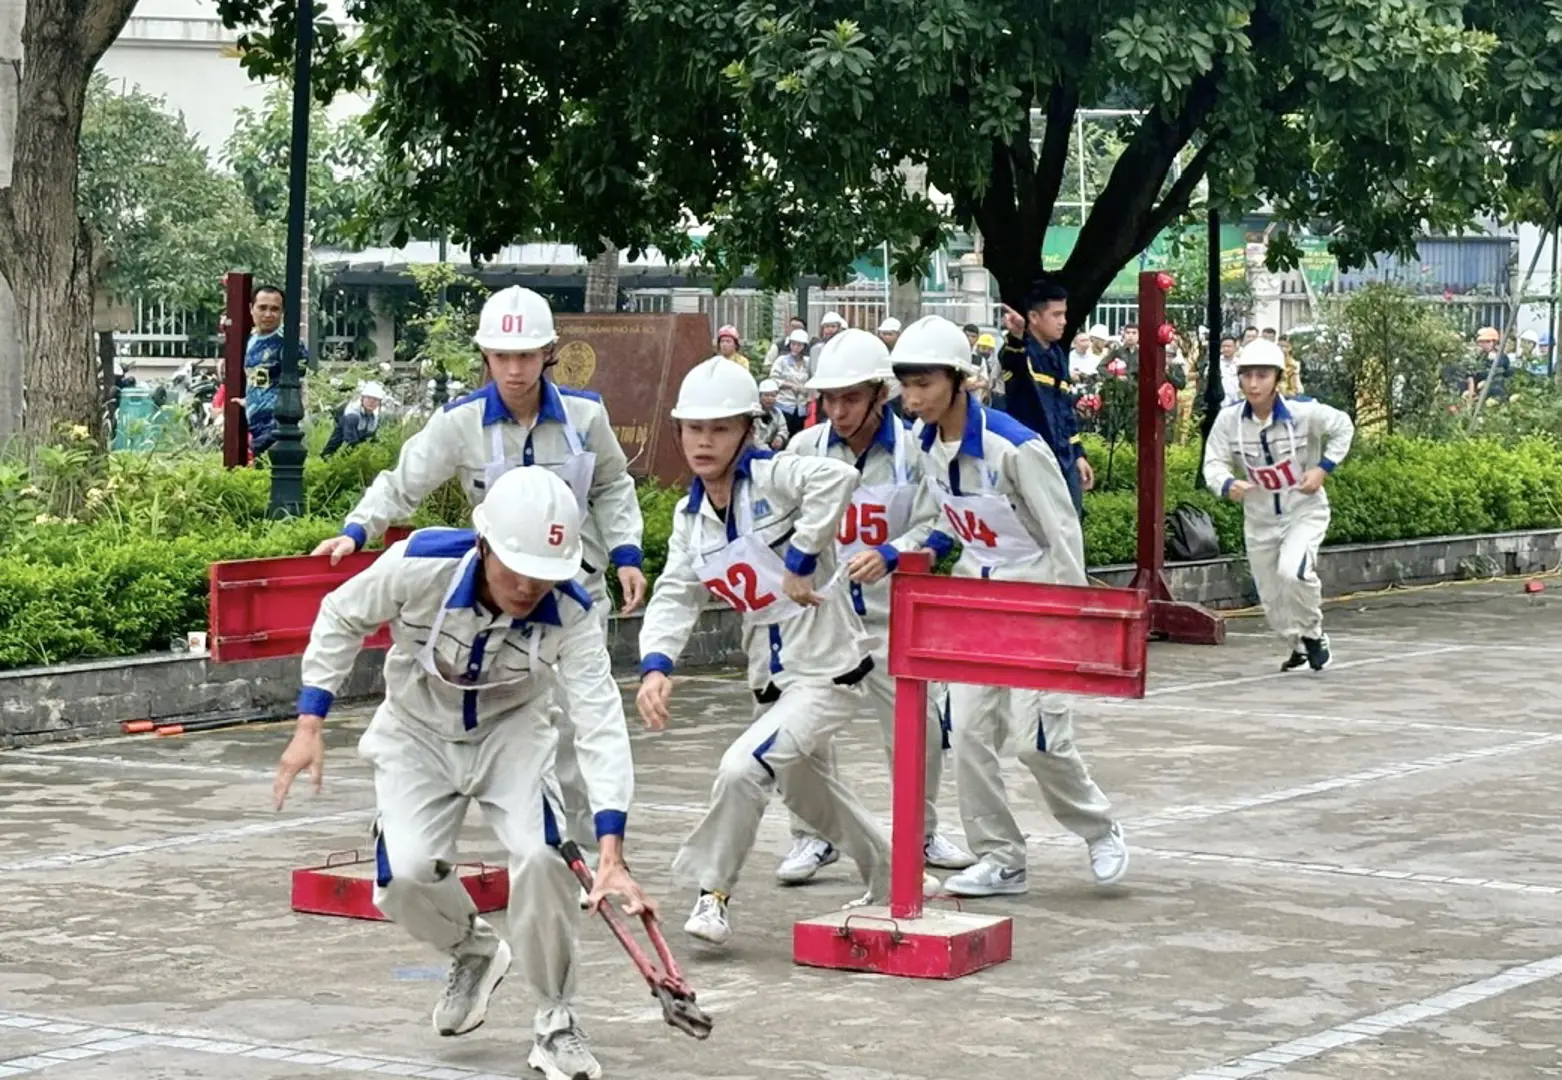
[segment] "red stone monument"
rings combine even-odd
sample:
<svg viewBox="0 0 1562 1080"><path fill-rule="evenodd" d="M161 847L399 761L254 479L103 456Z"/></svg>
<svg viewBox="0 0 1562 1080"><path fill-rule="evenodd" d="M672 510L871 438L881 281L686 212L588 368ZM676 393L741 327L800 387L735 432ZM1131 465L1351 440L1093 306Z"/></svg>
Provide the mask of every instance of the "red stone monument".
<svg viewBox="0 0 1562 1080"><path fill-rule="evenodd" d="M630 460L630 472L637 477L654 477L664 485L687 483L689 476L670 416L682 378L690 369L713 354L712 330L705 314L570 314L555 316L559 336L558 363L552 375L560 386L594 391L601 394L622 447Z"/></svg>

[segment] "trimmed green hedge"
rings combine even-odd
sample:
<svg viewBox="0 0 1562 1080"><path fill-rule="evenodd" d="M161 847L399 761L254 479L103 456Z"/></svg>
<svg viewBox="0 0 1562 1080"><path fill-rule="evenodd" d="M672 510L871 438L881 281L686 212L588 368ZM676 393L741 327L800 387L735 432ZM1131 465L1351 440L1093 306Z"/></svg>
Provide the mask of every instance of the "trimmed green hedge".
<svg viewBox="0 0 1562 1080"><path fill-rule="evenodd" d="M306 478L309 517L279 522L265 518L270 475L258 470L222 471L211 459L156 459L116 454L105 477L50 475L51 489L34 495L28 478L13 471L0 477L0 669L160 650L206 622L208 567L214 561L301 553L339 530L340 522L369 481L394 455L396 446L370 444L309 465ZM1362 442L1328 485L1334 513L1329 543L1384 541L1426 536L1562 526L1562 449L1548 438L1530 437L1508 444L1490 440L1437 443L1398 438ZM1135 553L1134 449L1119 447L1108 481L1104 446L1091 451L1101 489L1086 495L1085 541L1090 565L1130 562ZM1241 552L1241 508L1193 488L1198 462L1196 448L1178 446L1168 456L1167 506L1189 501L1211 511L1225 552ZM645 485L639 494L646 521L646 572L654 577L664 563L676 491ZM464 524L467 513L459 491L444 488L420 511L414 524ZM78 515L70 522L52 520L41 507L70 501Z"/></svg>

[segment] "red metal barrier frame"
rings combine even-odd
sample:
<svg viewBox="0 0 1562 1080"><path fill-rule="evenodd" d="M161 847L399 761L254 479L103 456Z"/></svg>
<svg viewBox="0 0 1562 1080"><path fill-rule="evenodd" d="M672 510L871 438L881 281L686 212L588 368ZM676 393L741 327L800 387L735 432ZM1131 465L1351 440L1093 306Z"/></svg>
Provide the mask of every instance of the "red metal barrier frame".
<svg viewBox="0 0 1562 1080"><path fill-rule="evenodd" d="M891 897L888 908L863 908L801 921L794 925L794 962L802 965L922 978L954 979L1003 962L1012 957L1012 921L1007 917L923 909L926 706L928 680L1134 698L1144 697L1150 617L1148 596L1141 590L1059 586L931 576L931 557L918 553L904 556L891 584L890 671L896 678Z"/></svg>
<svg viewBox="0 0 1562 1080"><path fill-rule="evenodd" d="M322 865L292 870L291 907L295 912L387 922L386 916L373 904L373 854L354 851L331 853ZM509 882L507 868L483 863L459 863L456 868L460 881L482 914L504 909L508 904Z"/></svg>

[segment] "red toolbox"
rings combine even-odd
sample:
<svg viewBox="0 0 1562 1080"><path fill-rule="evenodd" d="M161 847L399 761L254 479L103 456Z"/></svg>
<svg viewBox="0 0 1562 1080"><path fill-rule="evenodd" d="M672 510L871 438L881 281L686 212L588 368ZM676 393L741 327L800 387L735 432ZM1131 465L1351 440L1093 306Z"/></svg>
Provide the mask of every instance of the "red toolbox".
<svg viewBox="0 0 1562 1080"><path fill-rule="evenodd" d="M372 903L377 863L372 852L352 851L332 852L322 865L296 869L292 872L291 907L296 912L381 921L387 919ZM505 868L484 863L461 863L456 866L462 883L482 914L504 909L509 899L508 873Z"/></svg>

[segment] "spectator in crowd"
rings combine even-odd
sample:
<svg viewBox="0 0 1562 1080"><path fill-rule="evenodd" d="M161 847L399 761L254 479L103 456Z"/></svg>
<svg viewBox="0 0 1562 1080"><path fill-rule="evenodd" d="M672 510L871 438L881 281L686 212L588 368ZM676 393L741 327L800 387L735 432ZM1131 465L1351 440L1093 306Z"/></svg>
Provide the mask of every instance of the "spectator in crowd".
<svg viewBox="0 0 1562 1080"><path fill-rule="evenodd" d="M980 327L974 323L967 323L962 328L970 345L971 349L974 353L978 339L982 332Z"/></svg>
<svg viewBox="0 0 1562 1080"><path fill-rule="evenodd" d="M787 340L787 351L776 358L771 367L770 378L778 385L777 406L784 417L789 437L804 428L808 402L806 384L810 376L810 367L807 355L809 340L806 330L798 329L792 331Z"/></svg>
<svg viewBox="0 0 1562 1080"><path fill-rule="evenodd" d="M1239 381L1237 365L1237 356L1239 349L1239 340L1233 335L1228 334L1222 337L1220 343L1220 369L1223 393L1223 406L1233 404L1244 400Z"/></svg>
<svg viewBox="0 0 1562 1080"><path fill-rule="evenodd" d="M1110 347L1108 354L1108 361L1119 360L1123 361L1126 377L1134 380L1137 376L1139 361L1139 330L1135 323L1127 323L1122 329L1120 342Z"/></svg>
<svg viewBox="0 0 1562 1080"><path fill-rule="evenodd" d="M802 317L794 316L789 319L786 333L779 336L769 345L764 362L764 370L768 371L777 357L786 347L788 339L791 333L801 330L807 337L806 322Z"/></svg>
<svg viewBox="0 0 1562 1080"><path fill-rule="evenodd" d="M1263 340L1277 342L1278 338L1278 331L1272 327L1268 327L1261 330L1261 336Z"/></svg>
<svg viewBox="0 0 1562 1080"><path fill-rule="evenodd" d="M1500 353L1501 335L1497 329L1487 326L1478 330L1475 339L1475 352L1464 374L1462 392L1466 397L1473 398L1477 397L1490 374L1495 374L1495 381L1487 396L1500 399L1502 395L1502 380L1509 372L1508 356Z"/></svg>
<svg viewBox="0 0 1562 1080"><path fill-rule="evenodd" d="M1537 366L1537 361L1540 334L1531 328L1520 335L1517 354L1510 358L1510 365L1531 374L1545 374L1545 366L1543 362Z"/></svg>
<svg viewBox="0 0 1562 1080"><path fill-rule="evenodd" d="M327 458L344 446L351 447L370 440L376 436L382 419L382 406L387 393L379 383L367 380L359 385L356 398L339 410L333 431L321 454Z"/></svg>
<svg viewBox="0 0 1562 1080"><path fill-rule="evenodd" d="M716 343L718 355L739 365L746 373L750 368L750 360L740 352L740 339L737 329L729 324L719 328Z"/></svg>
<svg viewBox="0 0 1562 1080"><path fill-rule="evenodd" d="M778 407L777 402L781 388L774 379L764 379L759 384L760 404L763 411L754 421L752 434L754 445L762 449L777 451L784 449L788 442L790 431L785 413Z"/></svg>
<svg viewBox="0 0 1562 1080"><path fill-rule="evenodd" d="M275 415L282 362L283 342L281 334L286 299L282 289L264 284L253 292L251 312L254 328L246 347L244 364L246 381L245 396L237 401L245 410L249 434L251 462L258 463L269 451L277 440L277 421ZM301 368L308 355L307 349L299 343L299 360Z"/></svg>
<svg viewBox="0 0 1562 1080"><path fill-rule="evenodd" d="M1100 360L1091 350L1091 340L1088 334L1082 332L1075 335L1072 344L1072 350L1067 357L1067 366L1071 379L1082 382L1094 379L1098 373Z"/></svg>
<svg viewBox="0 0 1562 1080"><path fill-rule="evenodd" d="M901 322L897 319L892 317L887 317L880 324L877 331L877 336L883 341L887 348L893 349L899 337L902 330Z"/></svg>
<svg viewBox="0 0 1562 1080"><path fill-rule="evenodd" d="M1297 398L1304 395L1305 391L1301 376L1300 363L1288 338L1281 338L1280 345L1285 365L1280 378L1279 392L1286 398Z"/></svg>
<svg viewBox="0 0 1562 1080"><path fill-rule="evenodd" d="M1245 328L1240 344L1244 346L1260 336L1260 331L1258 327L1250 325Z"/></svg>
<svg viewBox="0 0 1562 1080"><path fill-rule="evenodd" d="M823 346L827 342L838 332L848 327L846 321L837 311L828 311L820 322L820 337L810 345L807 351L807 364L810 377L815 369L819 353Z"/></svg>
<svg viewBox="0 0 1562 1080"><path fill-rule="evenodd" d="M1110 331L1106 325L1098 323L1090 327L1088 334L1090 351L1094 357L1098 366L1109 361L1112 343Z"/></svg>
<svg viewBox="0 0 1562 1080"><path fill-rule="evenodd" d="M966 387L976 394L982 404L991 406L994 392L1003 392L1002 368L996 355L996 339L989 333L979 333L970 357L975 372L967 381Z"/></svg>

